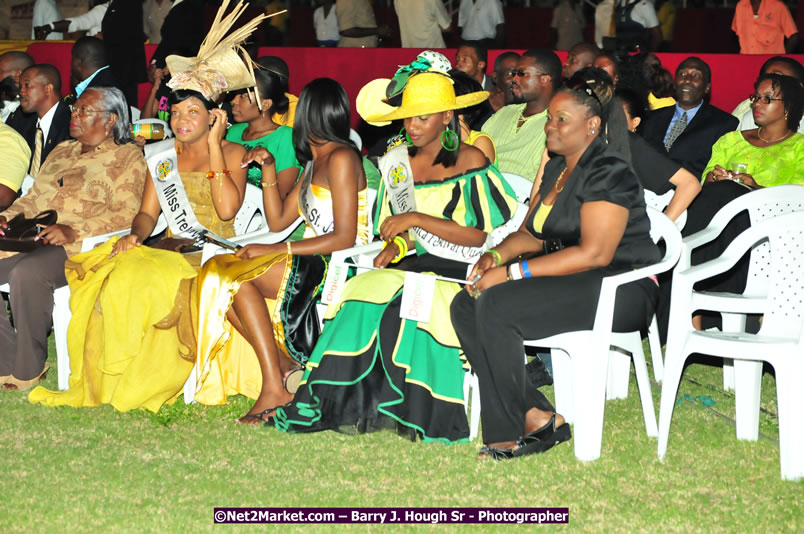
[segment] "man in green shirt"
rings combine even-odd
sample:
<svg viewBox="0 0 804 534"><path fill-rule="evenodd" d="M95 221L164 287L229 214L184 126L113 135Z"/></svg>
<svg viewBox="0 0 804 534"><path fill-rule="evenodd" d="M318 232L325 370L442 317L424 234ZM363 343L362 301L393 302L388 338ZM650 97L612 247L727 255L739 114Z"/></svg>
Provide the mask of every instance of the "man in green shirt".
<svg viewBox="0 0 804 534"><path fill-rule="evenodd" d="M498 166L501 172L519 175L531 180L535 178L545 146L546 138L544 131L546 120L546 109L555 89L560 85L562 65L558 57L553 51L545 49L533 49L525 52L519 60L516 68L512 71L514 75L512 85L514 103L501 108L484 124L482 131L492 137L497 148Z"/></svg>

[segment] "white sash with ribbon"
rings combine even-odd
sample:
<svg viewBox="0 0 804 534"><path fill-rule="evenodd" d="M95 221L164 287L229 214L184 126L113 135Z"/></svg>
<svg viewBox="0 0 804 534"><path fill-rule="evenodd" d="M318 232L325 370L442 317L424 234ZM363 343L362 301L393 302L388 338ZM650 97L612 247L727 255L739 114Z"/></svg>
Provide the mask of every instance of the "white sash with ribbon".
<svg viewBox="0 0 804 534"><path fill-rule="evenodd" d="M414 182L406 146L400 146L390 151L379 160L379 164L386 191L394 213L399 214L416 211L416 204L414 194ZM473 263L490 245L490 236L482 247L473 247L454 244L419 227L414 227L410 230L415 236L415 240L429 253L447 259L469 263Z"/></svg>
<svg viewBox="0 0 804 534"><path fill-rule="evenodd" d="M312 160L307 163L303 172L302 183L299 195L299 206L301 214L308 226L312 228L317 236L324 235L330 233L334 230L334 213L331 200L320 199L313 194L312 188L313 166Z"/></svg>
<svg viewBox="0 0 804 534"><path fill-rule="evenodd" d="M173 139L168 139L145 146L146 163L150 171L159 202L172 233L177 237L188 238L194 241L202 241L202 235L208 230L198 222L192 209L178 171L178 161Z"/></svg>

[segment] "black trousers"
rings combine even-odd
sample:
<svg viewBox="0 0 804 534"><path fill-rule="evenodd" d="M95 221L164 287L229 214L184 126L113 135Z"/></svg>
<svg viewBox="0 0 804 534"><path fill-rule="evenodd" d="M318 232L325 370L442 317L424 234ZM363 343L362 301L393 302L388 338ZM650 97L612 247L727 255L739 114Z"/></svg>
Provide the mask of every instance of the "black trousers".
<svg viewBox="0 0 804 534"><path fill-rule="evenodd" d="M544 411L553 411L552 405L530 380L524 364L524 339L539 339L570 331L588 330L593 327L602 278L611 273L596 270L567 276L534 278L507 282L491 288L475 300L465 290L455 297L451 306L452 322L467 358L478 377L480 392L483 441L487 443L514 441L523 435L525 412L534 407ZM618 291L613 324L614 331L624 332L645 329L653 313L657 290L655 283L650 280L641 280L621 287Z"/></svg>
<svg viewBox="0 0 804 534"><path fill-rule="evenodd" d="M67 256L63 247L46 245L31 252L17 254L11 257L0 260L0 284L10 283L10 302L14 323L12 328L9 316L3 309L0 313L0 376L12 375L19 380L29 380L37 376L42 372L47 356L47 337L52 324L53 298L53 291L67 284L64 267Z"/></svg>

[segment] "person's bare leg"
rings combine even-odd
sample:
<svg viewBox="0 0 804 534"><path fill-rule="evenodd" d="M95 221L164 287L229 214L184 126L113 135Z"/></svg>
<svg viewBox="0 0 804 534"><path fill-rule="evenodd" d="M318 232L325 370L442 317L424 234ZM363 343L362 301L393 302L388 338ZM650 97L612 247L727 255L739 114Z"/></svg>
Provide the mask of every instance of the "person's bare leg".
<svg viewBox="0 0 804 534"><path fill-rule="evenodd" d="M274 412L262 413L268 410L286 404L294 396L285 390L283 382L282 359L288 359L282 357L273 338L273 329L270 315L263 299L275 299L284 268L282 264L278 264L260 277L252 281L243 283L233 300L232 309L237 319L231 323L252 345L258 358L262 377L262 389L254 405L245 418L239 419L240 423L258 424L264 419L271 416ZM247 416L256 414L263 414L260 418Z"/></svg>

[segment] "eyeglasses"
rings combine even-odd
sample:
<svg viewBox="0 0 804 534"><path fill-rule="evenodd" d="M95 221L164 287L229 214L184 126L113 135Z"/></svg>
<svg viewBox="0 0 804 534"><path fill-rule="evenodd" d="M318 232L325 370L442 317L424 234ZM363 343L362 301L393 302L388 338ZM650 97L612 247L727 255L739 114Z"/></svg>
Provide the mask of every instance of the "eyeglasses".
<svg viewBox="0 0 804 534"><path fill-rule="evenodd" d="M759 95L755 93L748 97L751 103L761 102L763 104L767 105L774 101L782 101L782 98L775 98L765 95Z"/></svg>
<svg viewBox="0 0 804 534"><path fill-rule="evenodd" d="M523 69L516 69L508 71L508 75L515 77L524 77L532 75L537 76L548 75L545 73L538 72L534 73L530 73Z"/></svg>
<svg viewBox="0 0 804 534"><path fill-rule="evenodd" d="M71 114L77 112L79 117L84 117L90 113L110 113L110 110L91 110L84 107L78 107L74 105L68 105Z"/></svg>

